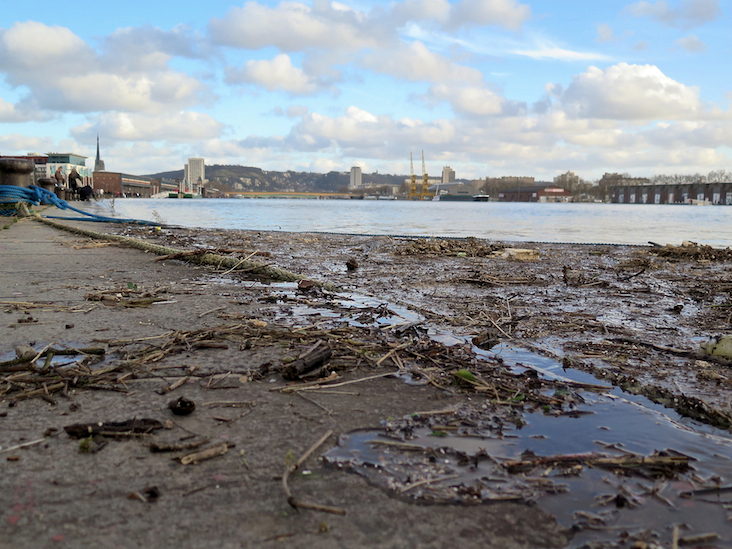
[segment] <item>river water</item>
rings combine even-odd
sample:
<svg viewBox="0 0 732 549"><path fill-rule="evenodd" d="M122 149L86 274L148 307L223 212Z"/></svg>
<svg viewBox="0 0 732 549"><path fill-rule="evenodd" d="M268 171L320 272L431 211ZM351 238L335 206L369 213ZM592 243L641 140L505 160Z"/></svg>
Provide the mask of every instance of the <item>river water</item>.
<svg viewBox="0 0 732 549"><path fill-rule="evenodd" d="M186 200L158 199L117 199L101 201L104 211L97 212L123 217L148 220L187 227L312 232L441 237L474 237L494 240L569 243L597 243L643 245L649 242L680 245L685 240L722 247L732 246L732 207L716 206L617 204L559 203L443 202L281 199L200 199Z"/></svg>

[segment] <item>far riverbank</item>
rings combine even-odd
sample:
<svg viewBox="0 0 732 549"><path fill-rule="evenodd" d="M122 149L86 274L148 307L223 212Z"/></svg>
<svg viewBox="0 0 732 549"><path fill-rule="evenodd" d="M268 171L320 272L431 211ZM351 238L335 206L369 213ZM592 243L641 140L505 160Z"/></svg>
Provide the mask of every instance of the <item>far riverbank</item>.
<svg viewBox="0 0 732 549"><path fill-rule="evenodd" d="M121 217L154 220L167 224L195 228L208 228L337 233L369 235L395 235L433 237L472 237L506 241L645 245L649 242L679 244L687 240L719 247L732 247L732 208L713 206L567 203L561 204L534 203L365 201L284 199L280 200L199 199L187 200L144 199L118 199L93 203L87 206L104 215L112 213Z"/></svg>

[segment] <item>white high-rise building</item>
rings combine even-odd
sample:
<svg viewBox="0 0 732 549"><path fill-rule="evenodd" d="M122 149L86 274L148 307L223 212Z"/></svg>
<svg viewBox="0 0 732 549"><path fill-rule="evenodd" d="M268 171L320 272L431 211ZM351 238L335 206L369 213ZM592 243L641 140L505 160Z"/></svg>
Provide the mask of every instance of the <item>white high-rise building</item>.
<svg viewBox="0 0 732 549"><path fill-rule="evenodd" d="M184 192L192 193L196 193L200 192L200 186L206 182L205 173L205 164L203 158L189 158L186 166L185 167L184 182L186 187Z"/></svg>
<svg viewBox="0 0 732 549"><path fill-rule="evenodd" d="M450 183L456 181L456 175L455 171L448 166L444 166L442 174L442 183Z"/></svg>
<svg viewBox="0 0 732 549"><path fill-rule="evenodd" d="M362 186L362 175L361 168L357 166L351 167L350 177L350 181L349 188L353 189L354 188L358 188Z"/></svg>

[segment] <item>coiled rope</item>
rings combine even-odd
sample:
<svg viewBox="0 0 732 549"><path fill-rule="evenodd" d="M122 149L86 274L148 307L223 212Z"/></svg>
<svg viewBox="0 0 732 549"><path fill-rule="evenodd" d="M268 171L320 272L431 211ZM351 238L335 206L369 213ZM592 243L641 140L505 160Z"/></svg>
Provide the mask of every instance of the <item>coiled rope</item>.
<svg viewBox="0 0 732 549"><path fill-rule="evenodd" d="M94 214L72 207L64 200L59 199L55 194L39 186L32 185L28 188L8 185L0 185L0 215L11 216L23 210L23 204L37 205L52 205L62 210L70 210L91 218L81 220L99 222L122 223L130 223L143 225L157 226L161 224L151 221L114 218ZM43 216L48 218L80 220L80 218L56 216Z"/></svg>

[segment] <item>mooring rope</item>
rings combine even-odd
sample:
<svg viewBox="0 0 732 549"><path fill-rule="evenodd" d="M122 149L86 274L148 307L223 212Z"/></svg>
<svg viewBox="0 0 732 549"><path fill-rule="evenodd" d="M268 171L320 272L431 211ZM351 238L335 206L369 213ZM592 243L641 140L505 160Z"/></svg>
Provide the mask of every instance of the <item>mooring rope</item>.
<svg viewBox="0 0 732 549"><path fill-rule="evenodd" d="M49 218L82 220L86 221L120 223L130 223L134 224L156 226L161 224L151 221L114 218L90 213L71 206L66 201L59 198L53 193L39 186L32 185L28 188L8 185L0 185L0 215L10 216L22 210L21 204L40 205L52 205L62 210L71 210L86 216L90 219L55 216L45 216Z"/></svg>

